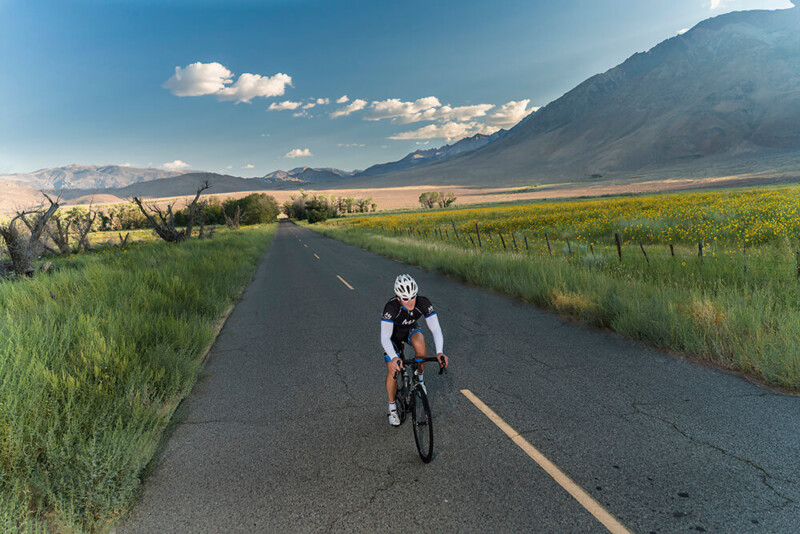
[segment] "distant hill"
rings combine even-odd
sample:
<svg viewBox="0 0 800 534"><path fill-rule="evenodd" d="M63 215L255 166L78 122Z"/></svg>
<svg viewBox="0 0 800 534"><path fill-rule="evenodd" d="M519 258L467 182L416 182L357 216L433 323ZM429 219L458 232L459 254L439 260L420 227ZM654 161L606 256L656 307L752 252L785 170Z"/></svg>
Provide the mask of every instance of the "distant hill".
<svg viewBox="0 0 800 534"><path fill-rule="evenodd" d="M592 77L519 123L503 138L470 152L405 170L349 181L347 186L433 183L492 186L537 182L543 183L649 175L667 177L680 167L681 172L714 175L727 172L727 165L741 164L754 172L770 169L773 160L795 160L795 172L800 173L800 8L786 10L734 12L703 21L687 32L664 41L646 53L636 53L619 66Z"/></svg>
<svg viewBox="0 0 800 534"><path fill-rule="evenodd" d="M298 167L288 171L278 170L268 174L262 178L268 182L277 184L294 182L301 183L315 183L339 180L343 178L352 176L354 172L343 171L339 169L329 168Z"/></svg>
<svg viewBox="0 0 800 534"><path fill-rule="evenodd" d="M0 213L4 213L27 209L39 205L48 203L42 195L39 190L20 184L5 182L0 182Z"/></svg>
<svg viewBox="0 0 800 534"><path fill-rule="evenodd" d="M143 169L116 165L80 165L75 164L62 167L40 170L30 173L22 173L7 175L0 175L0 181L19 183L38 189L52 190L63 189L100 189L124 187L134 183L177 176L184 174L188 171L172 171L150 168Z"/></svg>
<svg viewBox="0 0 800 534"><path fill-rule="evenodd" d="M360 177L371 176L401 170L446 158L469 151L475 150L504 137L508 134L508 130L502 129L491 135L479 134L459 140L455 143L436 148L416 150L397 161L374 165L354 175Z"/></svg>
<svg viewBox="0 0 800 534"><path fill-rule="evenodd" d="M82 189L65 189L57 191L62 198L66 200L95 195L111 195L123 199L127 199L133 196L152 198L160 198L187 195L195 193L198 187L207 179L212 187L205 192L208 194L247 191L257 191L267 189L270 184L261 178L254 178L250 179L212 173L197 172L184 174L174 177L148 181L134 184L121 188L115 188L88 190Z"/></svg>

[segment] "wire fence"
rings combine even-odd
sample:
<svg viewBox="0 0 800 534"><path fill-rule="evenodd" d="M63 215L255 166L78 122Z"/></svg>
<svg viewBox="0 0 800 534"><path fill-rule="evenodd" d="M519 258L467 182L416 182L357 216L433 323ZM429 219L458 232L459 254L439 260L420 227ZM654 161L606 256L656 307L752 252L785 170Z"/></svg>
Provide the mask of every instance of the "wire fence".
<svg viewBox="0 0 800 534"><path fill-rule="evenodd" d="M562 235L556 236L533 230L522 230L506 233L485 231L477 221L470 230L465 230L462 222L460 230L452 221L450 225L373 227L368 229L388 235L413 238L428 242L436 242L479 251L505 252L578 262L589 265L606 264L642 270L653 269L678 271L693 267L712 276L734 275L738 277L759 278L771 277L782 280L800 280L800 251L787 251L774 247L764 246L748 249L725 246L716 240L700 241L693 245L681 243L648 244L632 241L626 241L620 232L605 240L597 239L590 242L571 239Z"/></svg>

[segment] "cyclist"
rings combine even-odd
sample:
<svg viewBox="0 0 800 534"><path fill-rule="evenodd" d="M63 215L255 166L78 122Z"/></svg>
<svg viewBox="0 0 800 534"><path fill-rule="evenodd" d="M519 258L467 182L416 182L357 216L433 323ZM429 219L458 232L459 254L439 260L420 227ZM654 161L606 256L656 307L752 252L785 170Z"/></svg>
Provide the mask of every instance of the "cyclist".
<svg viewBox="0 0 800 534"><path fill-rule="evenodd" d="M402 362L399 357L406 342L413 346L416 358L424 358L427 354L423 333L419 328L417 321L424 316L433 337L436 350L436 357L440 364L447 368L448 360L443 351L443 336L437 315L429 299L417 295L418 286L410 275L402 274L397 277L394 284L396 297L388 301L384 308L381 320L381 343L384 349L384 356L387 367L386 388L388 396L389 424L393 426L399 426L400 422L395 403L397 388L395 373L402 369ZM424 363L417 374L419 381L423 382Z"/></svg>

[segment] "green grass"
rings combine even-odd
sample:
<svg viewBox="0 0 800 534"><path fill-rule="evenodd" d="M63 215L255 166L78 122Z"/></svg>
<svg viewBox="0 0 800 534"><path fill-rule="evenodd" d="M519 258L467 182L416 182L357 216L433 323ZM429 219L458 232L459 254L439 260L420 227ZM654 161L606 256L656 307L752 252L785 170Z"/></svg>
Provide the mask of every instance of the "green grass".
<svg viewBox="0 0 800 534"><path fill-rule="evenodd" d="M794 266L778 260L792 257L778 244L760 248L757 261L738 256L723 255L706 257L702 264L690 248L678 248L674 258L667 253L646 262L641 254L626 254L622 263L616 257L616 250L591 252L587 247L574 246L573 254L521 253L482 249L469 249L460 244L436 241L431 238L399 237L373 230L330 224L307 226L324 234L374 252L448 275L465 282L502 292L574 317L593 325L608 328L656 347L672 349L750 376L769 385L800 391L800 284L794 274Z"/></svg>
<svg viewBox="0 0 800 534"><path fill-rule="evenodd" d="M0 531L104 531L130 507L140 485L140 475L152 457L173 411L191 389L202 364L201 358L214 337L219 321L253 275L258 261L273 237L276 225L218 233L213 239L175 244L157 242L132 244L127 250L115 249L54 259L55 271L32 279L0 282Z"/></svg>

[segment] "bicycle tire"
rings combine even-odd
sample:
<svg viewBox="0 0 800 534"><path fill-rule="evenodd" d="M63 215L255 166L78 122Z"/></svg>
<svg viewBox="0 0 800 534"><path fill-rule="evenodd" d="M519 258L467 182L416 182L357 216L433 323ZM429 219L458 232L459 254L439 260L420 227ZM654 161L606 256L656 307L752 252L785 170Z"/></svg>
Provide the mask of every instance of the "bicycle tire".
<svg viewBox="0 0 800 534"><path fill-rule="evenodd" d="M417 387L412 390L411 411L415 441L419 455L424 463L428 463L432 460L433 454L433 430L432 417L427 396L421 387Z"/></svg>

